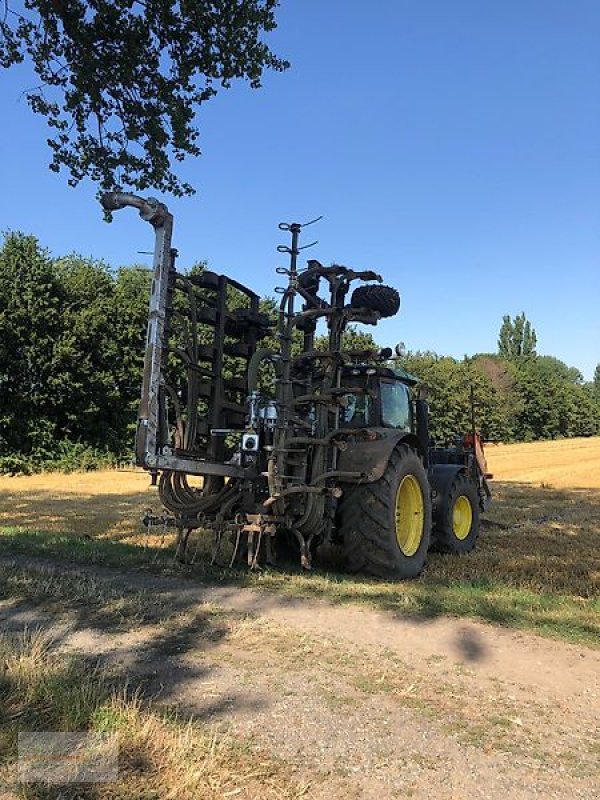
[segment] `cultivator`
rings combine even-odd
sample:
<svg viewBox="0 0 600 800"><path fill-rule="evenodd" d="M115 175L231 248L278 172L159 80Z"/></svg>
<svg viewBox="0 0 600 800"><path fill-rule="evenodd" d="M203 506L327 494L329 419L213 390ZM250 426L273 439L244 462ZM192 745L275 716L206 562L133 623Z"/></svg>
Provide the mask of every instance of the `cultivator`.
<svg viewBox="0 0 600 800"><path fill-rule="evenodd" d="M471 546L477 534L478 509L485 506L487 486L473 448L465 448L459 464L441 455L430 460L426 402L412 393L416 380L390 363L391 351L346 352L342 338L350 322L372 324L399 311L399 295L372 270L358 271L339 265L326 267L313 258L299 271L301 223L280 224L290 241L277 249L289 258L288 266L276 269L286 284L276 290L281 299L272 316L261 312L259 296L238 282L205 269L185 276L175 270L176 251L171 246L173 219L164 204L123 193L109 193L101 201L107 211L133 205L155 229L154 271L136 445L137 464L160 473L159 495L179 531L179 554L183 556L191 529L213 530L217 554L226 535L234 541L233 557L245 555L249 566L275 561L277 552L296 550L303 566L309 568L316 545L328 540L344 544L355 567L403 578L421 571L430 542L432 488L450 476L467 475L471 525L460 541ZM380 531L362 536L360 520L349 510L362 498L367 516L374 516L372 487L379 489L389 486L380 513ZM314 346L318 322L326 323L326 347ZM386 473L399 456L404 465L391 481ZM194 485L194 476L202 476L201 485Z"/></svg>

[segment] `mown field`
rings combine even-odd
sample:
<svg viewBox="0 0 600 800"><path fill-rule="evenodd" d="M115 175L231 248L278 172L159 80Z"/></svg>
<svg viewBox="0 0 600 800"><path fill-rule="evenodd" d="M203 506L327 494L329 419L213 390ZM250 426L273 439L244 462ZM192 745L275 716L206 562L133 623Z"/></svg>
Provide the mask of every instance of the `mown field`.
<svg viewBox="0 0 600 800"><path fill-rule="evenodd" d="M600 437L582 439L558 440L541 442L507 445L488 445L486 452L490 467L497 481L560 489L572 490L585 489L600 489Z"/></svg>
<svg viewBox="0 0 600 800"><path fill-rule="evenodd" d="M145 473L132 471L0 478L0 555L27 554L171 573L182 573L192 579L250 585L281 593L325 598L338 602L364 602L402 614L471 616L506 625L534 629L539 633L597 645L600 632L600 560L600 438L488 447L489 467L494 474L494 501L484 523L476 551L463 558L431 553L426 573L417 581L390 584L343 573L336 553L326 555L310 575L294 569L268 570L255 574L209 565L210 539L200 533L192 543L193 563L183 567L173 560L173 535L158 530L150 537L139 522L145 508L159 509L158 496Z"/></svg>

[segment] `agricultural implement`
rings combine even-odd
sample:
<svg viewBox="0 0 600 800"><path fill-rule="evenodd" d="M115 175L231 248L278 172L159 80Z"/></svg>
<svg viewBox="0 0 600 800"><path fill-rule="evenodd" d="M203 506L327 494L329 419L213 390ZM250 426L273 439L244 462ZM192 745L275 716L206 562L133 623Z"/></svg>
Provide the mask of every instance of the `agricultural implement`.
<svg viewBox="0 0 600 800"><path fill-rule="evenodd" d="M416 378L407 373L389 350L344 350L344 335L350 323L374 324L399 312L400 296L373 271L357 271L341 265L324 266L313 258L299 271L301 223L280 224L290 241L277 249L289 258L288 266L276 269L286 285L276 289L281 301L271 314L263 313L259 296L241 283L208 270L184 275L175 270L176 251L171 246L173 218L163 203L123 193L108 193L101 199L104 209L112 212L127 206L135 207L155 231L154 269L136 443L136 462L159 476L159 495L178 533L178 554L184 558L190 532L198 528L214 533L216 559L225 537L233 542L233 558L245 559L251 568L293 553L309 569L318 546L326 542L342 546L349 569L391 579L413 578L421 573L430 547L457 554L469 552L477 540L480 512L486 509L491 496L482 445L475 428L448 447L432 446L428 431L428 404ZM327 337L316 338L318 323L324 324Z"/></svg>

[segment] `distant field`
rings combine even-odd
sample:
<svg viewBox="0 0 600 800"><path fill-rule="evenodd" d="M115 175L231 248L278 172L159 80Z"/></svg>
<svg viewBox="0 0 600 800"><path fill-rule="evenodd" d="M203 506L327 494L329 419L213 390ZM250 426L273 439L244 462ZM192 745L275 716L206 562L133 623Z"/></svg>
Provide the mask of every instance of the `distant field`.
<svg viewBox="0 0 600 800"><path fill-rule="evenodd" d="M160 506L157 489L151 486L148 474L142 470L108 471L65 474L52 473L14 477L0 476L0 524L95 535L112 536L121 539L140 532L139 519L145 507L152 507L157 512ZM515 483L555 489L600 489L600 437L504 445L487 445L486 452L489 469L494 474L494 483Z"/></svg>
<svg viewBox="0 0 600 800"><path fill-rule="evenodd" d="M496 480L504 482L518 482L530 484L543 484L559 489L586 488L600 488L600 437L594 437L521 444L501 445L487 445L486 452L489 466Z"/></svg>

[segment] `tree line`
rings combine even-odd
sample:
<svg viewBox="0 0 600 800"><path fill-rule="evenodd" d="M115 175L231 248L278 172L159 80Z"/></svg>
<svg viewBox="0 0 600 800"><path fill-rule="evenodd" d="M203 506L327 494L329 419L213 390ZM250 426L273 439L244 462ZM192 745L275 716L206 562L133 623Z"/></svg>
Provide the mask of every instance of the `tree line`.
<svg viewBox="0 0 600 800"><path fill-rule="evenodd" d="M147 269L133 264L114 271L101 261L74 255L52 259L33 236L9 232L0 248L0 471L18 472L46 468L94 467L101 463L130 458L141 382L151 275ZM505 316L499 333L498 352L457 359L430 352L409 352L399 363L428 385L432 436L440 443L471 427L471 391L474 397L477 426L488 441L519 441L600 434L600 365L592 382L586 384L580 372L553 357L536 355L536 334L523 314L513 319ZM354 331L349 348L376 346L372 335ZM274 313L275 303L265 298L264 310Z"/></svg>

